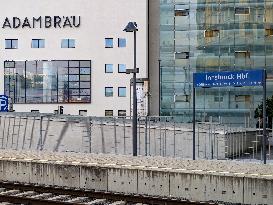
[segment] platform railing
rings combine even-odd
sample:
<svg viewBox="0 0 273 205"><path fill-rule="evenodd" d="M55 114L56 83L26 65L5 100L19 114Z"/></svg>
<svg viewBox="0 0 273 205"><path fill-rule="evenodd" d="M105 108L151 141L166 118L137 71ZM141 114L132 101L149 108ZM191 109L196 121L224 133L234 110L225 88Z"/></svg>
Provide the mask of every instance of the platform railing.
<svg viewBox="0 0 273 205"><path fill-rule="evenodd" d="M131 117L89 117L66 115L60 115L33 113L12 113L0 113L0 149L31 150L63 152L102 153L107 154L128 155L132 155L132 136ZM261 136L259 128L250 126L249 119L245 117L241 126L212 121L212 119L206 122L198 122L196 132L196 155L198 159L219 160L240 160L259 161L261 158ZM177 121L175 117L163 116L143 116L138 118L138 155L149 156L175 157L188 159L192 159L192 123L182 123ZM273 140L272 129L268 129L268 138L267 155L269 160L273 158L272 151Z"/></svg>

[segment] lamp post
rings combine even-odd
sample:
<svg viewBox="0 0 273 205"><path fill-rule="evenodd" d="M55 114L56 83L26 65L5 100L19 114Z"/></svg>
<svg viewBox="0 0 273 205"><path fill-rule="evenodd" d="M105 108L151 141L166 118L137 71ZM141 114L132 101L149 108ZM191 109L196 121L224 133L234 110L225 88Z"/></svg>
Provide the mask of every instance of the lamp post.
<svg viewBox="0 0 273 205"><path fill-rule="evenodd" d="M132 131L133 150L133 156L137 156L137 104L136 85L136 73L140 72L138 68L136 68L136 33L138 30L136 22L129 22L128 24L123 31L128 32L133 32L134 34L134 68L132 69L126 69L126 74L134 73L133 74L133 106Z"/></svg>

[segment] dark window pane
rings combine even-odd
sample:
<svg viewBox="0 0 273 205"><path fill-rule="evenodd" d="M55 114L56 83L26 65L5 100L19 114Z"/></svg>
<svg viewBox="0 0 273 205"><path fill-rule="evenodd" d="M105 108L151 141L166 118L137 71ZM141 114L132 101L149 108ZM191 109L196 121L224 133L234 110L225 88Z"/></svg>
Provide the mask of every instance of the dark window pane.
<svg viewBox="0 0 273 205"><path fill-rule="evenodd" d="M126 116L126 110L118 110L118 116Z"/></svg>
<svg viewBox="0 0 273 205"><path fill-rule="evenodd" d="M106 87L105 90L105 97L113 97L113 87Z"/></svg>
<svg viewBox="0 0 273 205"><path fill-rule="evenodd" d="M105 116L113 116L113 110L105 110Z"/></svg>

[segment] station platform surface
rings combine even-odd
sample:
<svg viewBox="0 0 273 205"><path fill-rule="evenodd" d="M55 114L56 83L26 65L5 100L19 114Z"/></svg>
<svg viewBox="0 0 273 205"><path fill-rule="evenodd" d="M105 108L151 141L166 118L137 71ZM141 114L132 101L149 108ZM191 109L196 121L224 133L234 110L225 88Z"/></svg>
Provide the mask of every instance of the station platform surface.
<svg viewBox="0 0 273 205"><path fill-rule="evenodd" d="M189 200L209 202L208 201L231 203L252 204L273 204L273 165L264 165L260 163L238 162L233 161L195 160L197 161L158 157L145 157L141 156L135 157L129 156L97 154L71 153L33 152L6 150L0 150L0 180L4 181L35 184L51 186L91 189L98 191L155 196L178 198Z"/></svg>

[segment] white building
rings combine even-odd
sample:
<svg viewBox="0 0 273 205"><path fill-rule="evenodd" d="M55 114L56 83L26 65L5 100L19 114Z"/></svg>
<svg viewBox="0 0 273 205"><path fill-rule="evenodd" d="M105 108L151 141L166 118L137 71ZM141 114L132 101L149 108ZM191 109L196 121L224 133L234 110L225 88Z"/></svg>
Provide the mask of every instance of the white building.
<svg viewBox="0 0 273 205"><path fill-rule="evenodd" d="M115 115L130 115L131 94L130 83L132 76L125 73L126 68L133 69L133 34L122 31L130 20L137 22L139 30L137 34L137 67L141 69L136 78L148 79L148 0L142 0L24 0L10 0L3 3L0 15L0 60L2 67L0 71L0 93L8 95L14 102L14 110L18 112L26 112L37 110L41 112L52 113L60 106L64 106L64 114L79 114L79 112L94 116ZM142 110L148 103L142 100L143 106L139 106ZM140 96L146 96L147 88L143 92Z"/></svg>

